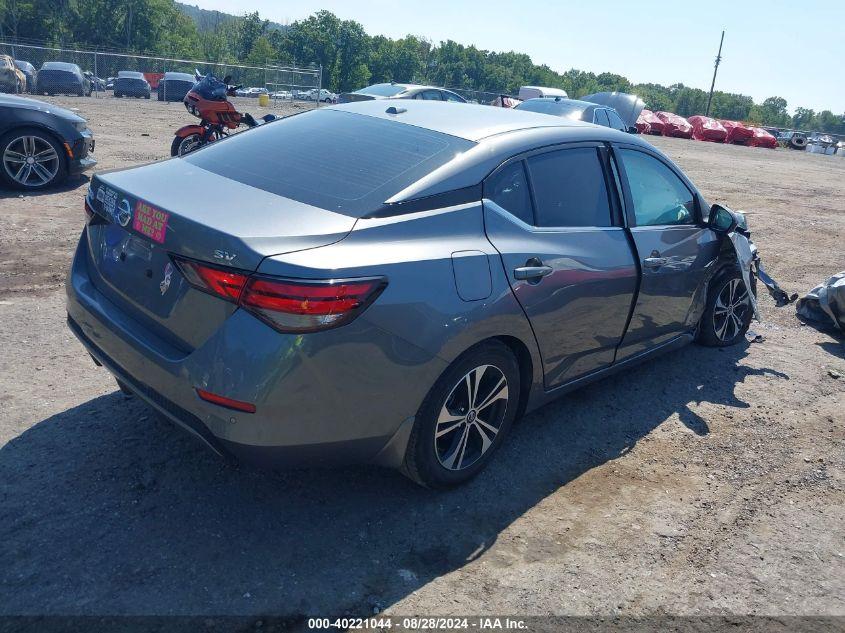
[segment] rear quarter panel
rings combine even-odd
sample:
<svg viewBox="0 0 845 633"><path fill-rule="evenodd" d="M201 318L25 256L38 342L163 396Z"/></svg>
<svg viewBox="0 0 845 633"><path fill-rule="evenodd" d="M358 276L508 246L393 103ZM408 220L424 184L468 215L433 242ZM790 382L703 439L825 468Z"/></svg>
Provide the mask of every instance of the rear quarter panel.
<svg viewBox="0 0 845 633"><path fill-rule="evenodd" d="M389 282L381 296L359 318L364 320L450 363L475 344L492 337L509 336L520 340L532 358L534 384L542 384L540 359L532 330L508 283L498 254L485 236L481 202L446 209L410 214L389 218L359 220L348 237L334 245L267 258L259 268L259 272L273 275L306 278L386 276ZM465 300L459 294L454 273L453 254L459 257L468 250L487 257L490 272L489 291L483 299ZM431 385L425 385L423 390L414 395L421 401Z"/></svg>

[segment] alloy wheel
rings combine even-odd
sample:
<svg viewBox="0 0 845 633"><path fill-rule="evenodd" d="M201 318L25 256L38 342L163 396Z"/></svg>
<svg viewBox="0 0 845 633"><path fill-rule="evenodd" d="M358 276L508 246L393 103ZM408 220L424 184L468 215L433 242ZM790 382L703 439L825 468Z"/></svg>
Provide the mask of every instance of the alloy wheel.
<svg viewBox="0 0 845 633"><path fill-rule="evenodd" d="M3 166L10 178L22 186L33 188L38 188L46 185L54 180L59 170L60 157L51 143L39 136L26 135L13 139L6 147L3 153Z"/></svg>
<svg viewBox="0 0 845 633"><path fill-rule="evenodd" d="M749 296L743 280L739 278L733 278L724 286L717 296L713 312L713 323L716 336L722 342L733 340L742 329L750 307Z"/></svg>
<svg viewBox="0 0 845 633"><path fill-rule="evenodd" d="M509 401L508 382L503 372L495 365L481 365L468 372L455 384L440 411L435 426L435 449L438 461L446 469L455 471L469 468L481 458L492 446L505 418Z"/></svg>

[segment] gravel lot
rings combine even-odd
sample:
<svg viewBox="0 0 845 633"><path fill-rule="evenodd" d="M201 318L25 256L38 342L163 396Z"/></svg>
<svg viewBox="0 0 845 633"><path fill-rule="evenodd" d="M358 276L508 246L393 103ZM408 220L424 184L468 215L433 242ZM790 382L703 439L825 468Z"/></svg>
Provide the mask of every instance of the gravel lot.
<svg viewBox="0 0 845 633"><path fill-rule="evenodd" d="M87 178L78 178L57 191L25 197L0 191L0 614L61 614L366 615L377 609L396 614L694 614L845 615L845 376L845 346L841 340L798 323L792 307L777 310L767 295L761 299L763 322L752 326L766 341L720 350L691 346L577 392L529 416L517 428L489 470L469 486L445 494L423 491L396 473L369 468L271 473L227 466L192 439L117 392L107 372L94 366L64 324L63 280L81 229ZM767 267L789 292L803 292L845 267L845 160L803 153L653 138L697 182L709 199L745 211ZM192 120L180 104L55 97L60 105L78 108L95 130L99 169L120 168L167 157L174 128ZM238 107L263 115L255 101L242 100Z"/></svg>

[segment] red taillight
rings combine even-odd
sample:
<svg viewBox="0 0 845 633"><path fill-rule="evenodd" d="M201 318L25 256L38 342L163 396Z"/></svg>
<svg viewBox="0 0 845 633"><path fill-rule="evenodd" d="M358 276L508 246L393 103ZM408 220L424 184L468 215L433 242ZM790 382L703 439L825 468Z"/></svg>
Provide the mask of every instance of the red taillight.
<svg viewBox="0 0 845 633"><path fill-rule="evenodd" d="M380 293L386 284L384 278L317 281L278 279L256 276L249 279L240 300L241 305L281 331L305 332L336 327L350 321L368 306Z"/></svg>
<svg viewBox="0 0 845 633"><path fill-rule="evenodd" d="M196 288L236 303L260 318L279 331L288 332L310 332L339 326L351 321L376 299L388 282L383 278L336 280L304 280L282 279L256 275L252 276L246 272L215 267L180 258L174 258L187 281Z"/></svg>
<svg viewBox="0 0 845 633"><path fill-rule="evenodd" d="M248 278L248 274L233 270L207 266L191 260L175 259L180 269L190 284L200 289L230 301L237 302Z"/></svg>
<svg viewBox="0 0 845 633"><path fill-rule="evenodd" d="M255 405L251 403L235 400L197 388L196 392L201 399L223 407L248 413L255 413L256 409Z"/></svg>

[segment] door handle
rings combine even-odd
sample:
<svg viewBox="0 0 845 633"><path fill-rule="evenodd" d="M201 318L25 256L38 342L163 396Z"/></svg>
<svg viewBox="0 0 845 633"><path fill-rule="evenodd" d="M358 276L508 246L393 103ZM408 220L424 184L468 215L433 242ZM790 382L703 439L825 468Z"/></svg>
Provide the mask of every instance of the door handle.
<svg viewBox="0 0 845 633"><path fill-rule="evenodd" d="M643 260L643 264L647 267L652 268L658 268L666 264L668 260L664 257L649 257Z"/></svg>
<svg viewBox="0 0 845 633"><path fill-rule="evenodd" d="M538 265L534 266L524 266L515 268L513 272L516 280L537 280L537 281L553 272L553 268L545 265Z"/></svg>

